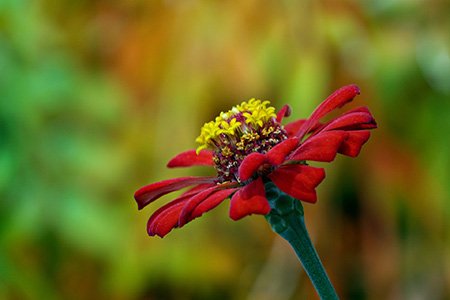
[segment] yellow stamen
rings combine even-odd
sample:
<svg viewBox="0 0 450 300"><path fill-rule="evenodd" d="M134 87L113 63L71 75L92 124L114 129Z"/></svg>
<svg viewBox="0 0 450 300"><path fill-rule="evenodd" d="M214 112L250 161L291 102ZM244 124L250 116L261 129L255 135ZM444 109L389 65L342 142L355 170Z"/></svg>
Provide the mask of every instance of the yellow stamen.
<svg viewBox="0 0 450 300"><path fill-rule="evenodd" d="M255 129L263 127L265 123L271 119L276 117L275 108L270 106L270 102L258 100L253 98L247 102L243 102L239 105L235 106L227 112L221 112L219 116L215 118L215 120L204 124L201 130L200 136L195 140L201 145L196 149L197 154L203 149L210 147L214 147L214 141L220 141L220 136L224 135L228 137L236 136L240 131L240 134L247 132L249 127ZM245 124L237 120L236 117L245 120Z"/></svg>
<svg viewBox="0 0 450 300"><path fill-rule="evenodd" d="M228 146L224 147L221 151L221 152L224 157L228 157L232 155L232 153L229 147Z"/></svg>

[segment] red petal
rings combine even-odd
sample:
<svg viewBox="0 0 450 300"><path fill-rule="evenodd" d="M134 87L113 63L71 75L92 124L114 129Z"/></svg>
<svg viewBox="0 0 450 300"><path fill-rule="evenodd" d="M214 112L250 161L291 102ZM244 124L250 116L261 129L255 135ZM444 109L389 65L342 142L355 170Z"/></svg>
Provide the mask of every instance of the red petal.
<svg viewBox="0 0 450 300"><path fill-rule="evenodd" d="M240 166L239 165L238 175L241 181L245 181L252 177L255 172L257 171L260 166L266 162L266 156L262 154L257 152L254 152L245 157Z"/></svg>
<svg viewBox="0 0 450 300"><path fill-rule="evenodd" d="M188 190L181 195L182 196L186 196L186 197L195 195L196 194L202 191L207 189L208 188L216 185L216 183L208 183L204 184L200 184Z"/></svg>
<svg viewBox="0 0 450 300"><path fill-rule="evenodd" d="M214 166L213 159L213 152L209 150L201 150L198 155L195 150L188 150L177 155L168 162L167 167L171 168L180 167L186 167L199 165Z"/></svg>
<svg viewBox="0 0 450 300"><path fill-rule="evenodd" d="M295 136L295 135L303 125L306 121L306 119L300 119L295 121L294 121L284 125L284 129L285 129L289 137Z"/></svg>
<svg viewBox="0 0 450 300"><path fill-rule="evenodd" d="M263 182L260 177L254 181L245 186L233 195L231 201L229 214L231 219L238 220L248 215L253 214L260 214L264 215L270 212L271 208L265 196L265 191Z"/></svg>
<svg viewBox="0 0 450 300"><path fill-rule="evenodd" d="M357 112L362 112L371 114L370 113L370 109L369 111L368 107L364 106L361 106L354 108L344 113L345 114L343 115L352 113Z"/></svg>
<svg viewBox="0 0 450 300"><path fill-rule="evenodd" d="M277 186L280 190L297 199L313 203L317 202L317 197L315 189L325 177L324 169L301 165L286 165L277 169L268 176Z"/></svg>
<svg viewBox="0 0 450 300"><path fill-rule="evenodd" d="M220 190L211 195L198 204L197 205L191 212L189 215L189 221L201 216L204 213L214 208L224 201L227 198L234 192L238 189L236 188L232 189L230 189Z"/></svg>
<svg viewBox="0 0 450 300"><path fill-rule="evenodd" d="M349 85L341 88L336 91L328 97L318 106L296 134L300 139L309 131L311 127L315 126L320 119L327 114L333 110L340 107L353 100L355 96L360 94L360 90L358 86L354 85Z"/></svg>
<svg viewBox="0 0 450 300"><path fill-rule="evenodd" d="M289 123L284 126L285 131L286 130L288 137L292 137L296 136L296 134L306 121L305 119L299 119L299 120ZM317 124L309 129L307 133L312 132L316 130L323 125L319 122L317 122Z"/></svg>
<svg viewBox="0 0 450 300"><path fill-rule="evenodd" d="M183 177L166 180L159 182L154 183L143 187L134 193L134 197L136 200L139 209L141 209L150 203L162 196L166 194L183 188L189 186L196 184L207 183L212 183L215 178L213 177L198 177L191 176L187 177Z"/></svg>
<svg viewBox="0 0 450 300"><path fill-rule="evenodd" d="M292 111L291 107L288 105L284 105L281 110L277 113L276 121L279 123L281 123L282 119L285 117L291 116L290 115Z"/></svg>
<svg viewBox="0 0 450 300"><path fill-rule="evenodd" d="M275 146L270 150L266 153L266 158L269 163L273 165L278 165L284 162L287 155L291 153L298 145L299 143L299 139L295 137L283 141Z"/></svg>
<svg viewBox="0 0 450 300"><path fill-rule="evenodd" d="M147 226L148 235L152 236L156 234L162 237L172 230L172 228L178 227L178 220L182 209L189 198L198 193L215 184L201 184L190 189L184 193L176 199L163 206L154 212L148 221Z"/></svg>
<svg viewBox="0 0 450 300"><path fill-rule="evenodd" d="M302 160L300 161L308 160L324 162L330 162L334 160L339 148L348 134L344 131L322 131L314 136L310 137L302 144L299 147L289 158L289 160Z"/></svg>
<svg viewBox="0 0 450 300"><path fill-rule="evenodd" d="M334 130L338 129L345 130L352 130L367 129L376 128L376 124L375 120L369 111L365 108L359 108L360 109L350 111L343 115L338 117L327 124L322 130ZM363 109L363 111L359 110Z"/></svg>
<svg viewBox="0 0 450 300"><path fill-rule="evenodd" d="M185 204L181 213L179 217L178 224L179 228L186 224L189 220L189 216L193 209L198 205L204 200L215 192L218 188L218 186L213 186L195 195L188 200Z"/></svg>
<svg viewBox="0 0 450 300"><path fill-rule="evenodd" d="M359 155L361 149L363 144L368 140L370 136L370 132L366 130L363 130L359 131L347 131L347 137L343 142L340 147L338 151L340 153L351 157L355 157Z"/></svg>
<svg viewBox="0 0 450 300"><path fill-rule="evenodd" d="M181 197L165 205L160 208L152 215L148 221L147 226L147 231L150 236L159 235L157 236L164 237L168 233L174 228L177 227L179 215L188 197Z"/></svg>

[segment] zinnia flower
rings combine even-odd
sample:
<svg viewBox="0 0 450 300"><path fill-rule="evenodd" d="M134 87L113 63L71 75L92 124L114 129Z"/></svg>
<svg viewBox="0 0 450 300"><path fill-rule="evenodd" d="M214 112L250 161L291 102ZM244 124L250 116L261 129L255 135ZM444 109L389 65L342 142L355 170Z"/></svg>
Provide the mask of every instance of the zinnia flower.
<svg viewBox="0 0 450 300"><path fill-rule="evenodd" d="M231 196L229 215L234 221L251 214L267 215L271 209L266 197L264 183L270 180L282 191L296 199L312 203L317 202L316 188L325 177L324 169L310 166L307 161L329 162L333 161L337 153L356 158L362 146L370 137L369 129L376 128L376 122L367 107L355 108L325 123L319 122L325 115L351 101L360 91L356 85L349 85L337 90L316 108L309 118L298 120L283 126L281 122L283 118L290 115L291 109L286 104L277 114L269 102L252 99L234 107L226 113L222 112L214 121L204 124L196 141L201 145L195 150L189 150L179 154L169 161L168 168L200 165L213 166L217 172L216 177L202 177L192 176L170 179L144 186L136 192L134 196L140 209L166 194L191 186L191 188L172 201L158 209L150 218L147 225L148 234L163 237L174 228L182 226L217 206Z"/></svg>

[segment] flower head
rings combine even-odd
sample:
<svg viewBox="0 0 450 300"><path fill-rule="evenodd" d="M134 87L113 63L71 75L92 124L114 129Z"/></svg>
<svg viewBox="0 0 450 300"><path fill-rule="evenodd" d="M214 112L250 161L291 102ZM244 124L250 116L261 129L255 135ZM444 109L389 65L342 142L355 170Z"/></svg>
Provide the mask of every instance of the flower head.
<svg viewBox="0 0 450 300"><path fill-rule="evenodd" d="M202 149L208 148L213 151L213 161L218 174L217 179L218 182L241 182L238 173L238 169L245 157L254 152L265 153L285 139L287 139L287 134L280 123L276 121L275 107L268 106L270 101L264 101L252 99L234 107L226 113L222 112L215 120L205 124L201 130L201 134L196 140L200 145L195 153L199 154Z"/></svg>
<svg viewBox="0 0 450 300"><path fill-rule="evenodd" d="M316 108L309 118L298 120L283 126L281 122L283 118L290 115L290 108L286 105L277 114L269 102L252 99L234 107L227 112L223 112L213 121L204 124L196 141L201 145L195 150L189 150L179 154L169 161L168 167L185 167L197 165L213 166L217 172L216 177L183 177L171 179L144 186L134 194L139 210L165 194L187 187L194 186L179 197L158 209L148 221L147 228L149 235L164 236L174 228L182 226L218 205L230 196L230 216L234 221L251 214L267 214L271 209L265 194L264 182L270 180L282 191L299 200L314 203L317 199L315 189L325 177L324 169L310 166L307 161L332 162L338 153L352 157L358 156L362 146L370 137L369 129L376 128L376 122L367 108L361 107L351 110L325 123L319 122L325 115L351 101L359 92L357 85L350 85L337 90Z"/></svg>

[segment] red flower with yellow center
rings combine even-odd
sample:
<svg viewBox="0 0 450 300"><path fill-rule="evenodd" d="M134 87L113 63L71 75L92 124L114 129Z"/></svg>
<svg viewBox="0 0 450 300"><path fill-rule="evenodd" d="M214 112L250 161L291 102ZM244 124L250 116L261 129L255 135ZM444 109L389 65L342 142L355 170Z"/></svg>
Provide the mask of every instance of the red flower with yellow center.
<svg viewBox="0 0 450 300"><path fill-rule="evenodd" d="M170 179L145 186L134 194L139 210L165 194L190 186L194 186L174 200L158 209L149 219L147 227L148 234L163 237L174 228L182 226L212 209L231 196L229 215L234 221L251 214L268 214L271 209L265 194L264 182L271 181L282 191L298 200L314 203L317 199L315 189L325 177L325 169L309 166L306 161L332 162L337 153L356 158L362 146L370 137L369 129L376 128L376 122L367 107L359 107L349 111L325 123L319 123L325 115L351 101L360 91L356 85L348 85L336 91L317 107L308 119L297 120L284 126L280 123L283 118L290 115L290 108L286 105L276 114L269 102L252 99L233 108L202 127L200 136L195 140L201 145L195 150L189 150L179 154L167 163L169 168L202 165L213 166L217 171L217 177L197 177L193 176Z"/></svg>

